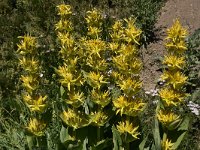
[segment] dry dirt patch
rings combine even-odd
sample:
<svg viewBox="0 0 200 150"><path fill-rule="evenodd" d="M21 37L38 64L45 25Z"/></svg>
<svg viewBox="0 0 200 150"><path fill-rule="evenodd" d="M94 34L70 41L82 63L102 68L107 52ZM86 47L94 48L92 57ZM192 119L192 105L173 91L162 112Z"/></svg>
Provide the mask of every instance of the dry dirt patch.
<svg viewBox="0 0 200 150"><path fill-rule="evenodd" d="M163 45L164 43L164 39L166 35L165 33L167 28L168 28L172 25L174 20L178 18L183 26L187 28L189 32L189 34L193 33L196 29L200 28L200 0L168 0L165 5L161 10L160 13L156 26L157 33L156 33L158 40L155 42L148 45L147 49L143 49L143 51L144 69L142 73L142 77L144 85L145 90L147 90L154 89L159 78L161 74L160 70L159 69L160 67L159 58L164 56L165 50L165 49Z"/></svg>

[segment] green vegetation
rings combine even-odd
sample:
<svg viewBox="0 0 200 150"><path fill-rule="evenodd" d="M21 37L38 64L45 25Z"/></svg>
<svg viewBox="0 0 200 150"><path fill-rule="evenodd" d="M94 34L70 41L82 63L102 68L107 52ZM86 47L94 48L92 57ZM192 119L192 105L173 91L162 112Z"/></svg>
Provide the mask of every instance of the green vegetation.
<svg viewBox="0 0 200 150"><path fill-rule="evenodd" d="M25 149L46 149L99 150L113 149L117 150L126 149L150 150L159 149L198 149L199 131L199 115L192 114L187 105L193 103L200 104L199 97L199 57L200 34L199 29L187 39L187 47L184 42L186 33L173 34L177 29L168 32L171 42L165 44L169 52L174 57L180 58L179 62L174 63L169 61L167 57L163 63L169 71L163 74L163 79L167 80L166 87L177 92L189 93L191 95L184 103L179 96L179 101L174 102L166 98L167 94L160 94L156 96L147 95L143 89L139 76L142 66L140 58L140 46L146 46L156 38L154 32L159 10L164 4L166 0L86 0L73 0L65 1L66 5L57 0L2 0L0 4L0 102L0 150ZM181 64L182 56L186 57L187 64L184 72ZM172 52L173 48L180 46L177 50L188 50L183 54ZM178 75L174 72L183 72L186 76ZM177 80L173 81L173 76L178 76ZM177 35L175 44L173 37Z"/></svg>

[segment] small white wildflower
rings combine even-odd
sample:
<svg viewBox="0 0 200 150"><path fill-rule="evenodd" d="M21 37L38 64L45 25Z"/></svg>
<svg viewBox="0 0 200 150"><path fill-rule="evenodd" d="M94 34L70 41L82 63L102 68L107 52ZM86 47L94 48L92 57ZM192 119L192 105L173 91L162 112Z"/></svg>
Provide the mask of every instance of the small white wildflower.
<svg viewBox="0 0 200 150"><path fill-rule="evenodd" d="M158 100L154 100L153 103L153 104L157 104L158 102Z"/></svg>
<svg viewBox="0 0 200 150"><path fill-rule="evenodd" d="M199 111L200 107L199 105L194 103L195 102L189 101L189 104L187 105L191 111L193 113L198 116L199 115Z"/></svg>
<svg viewBox="0 0 200 150"><path fill-rule="evenodd" d="M38 76L43 77L43 74L42 73Z"/></svg>
<svg viewBox="0 0 200 150"><path fill-rule="evenodd" d="M150 94L152 92L148 91L145 91L145 94Z"/></svg>

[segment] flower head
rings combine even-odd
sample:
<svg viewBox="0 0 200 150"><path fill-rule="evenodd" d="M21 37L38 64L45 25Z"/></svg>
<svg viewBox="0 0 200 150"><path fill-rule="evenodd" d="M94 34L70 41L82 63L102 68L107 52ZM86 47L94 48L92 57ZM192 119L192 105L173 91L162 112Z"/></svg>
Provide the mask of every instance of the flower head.
<svg viewBox="0 0 200 150"><path fill-rule="evenodd" d="M93 89L91 93L91 100L95 103L101 106L102 107L104 107L110 103L111 99L108 91L104 92L102 92L99 90L97 90Z"/></svg>
<svg viewBox="0 0 200 150"><path fill-rule="evenodd" d="M27 76L23 76L22 74L21 79L22 83L23 81L22 85L26 88L27 91L31 93L33 91L37 89L39 85L38 79L35 77L31 75Z"/></svg>
<svg viewBox="0 0 200 150"><path fill-rule="evenodd" d="M173 70L182 69L185 64L184 58L185 59L184 57L179 57L175 55L167 55L169 56L165 56L163 63L164 64L168 66L169 70Z"/></svg>
<svg viewBox="0 0 200 150"><path fill-rule="evenodd" d="M114 100L113 101L114 106L117 110L117 114L118 113L120 112L121 116L123 114L125 114L129 116L136 116L141 112L144 110L146 104L141 101L143 100L139 99L128 98L124 96L120 96L120 97Z"/></svg>
<svg viewBox="0 0 200 150"><path fill-rule="evenodd" d="M70 5L60 4L62 5L59 5L57 6L58 10L58 15L63 16L68 16L72 14L71 7Z"/></svg>
<svg viewBox="0 0 200 150"><path fill-rule="evenodd" d="M183 101L186 96L186 94L182 93L172 89L166 88L164 88L160 90L159 94L161 98L164 103L165 106L176 106L180 104L182 101L183 103Z"/></svg>
<svg viewBox="0 0 200 150"><path fill-rule="evenodd" d="M65 123L71 127L75 128L76 129L86 126L89 124L88 117L83 113L82 113L79 111L67 108L69 109L65 111L62 111L64 112L60 115L61 117L61 118L63 121Z"/></svg>
<svg viewBox="0 0 200 150"><path fill-rule="evenodd" d="M180 122L181 121L180 116L177 115L172 112L163 110L161 110L157 113L157 117L160 122L166 127L169 129L174 129Z"/></svg>
<svg viewBox="0 0 200 150"><path fill-rule="evenodd" d="M163 139L161 143L162 149L163 150L175 150L173 147L174 143L170 142L172 141L166 138L164 141Z"/></svg>
<svg viewBox="0 0 200 150"><path fill-rule="evenodd" d="M180 40L184 40L184 39L187 35L187 30L181 26L181 25L178 19L174 22L174 23L172 27L171 28L167 30L167 35L168 33L167 39L169 39L173 41L175 43L179 41Z"/></svg>
<svg viewBox="0 0 200 150"><path fill-rule="evenodd" d="M181 89L182 86L186 83L187 77L183 75L180 71L164 71L163 75L161 76L162 80L168 81L167 82L168 85L172 85L174 89Z"/></svg>
<svg viewBox="0 0 200 150"><path fill-rule="evenodd" d="M26 127L28 131L36 136L43 136L44 135L44 131L46 127L46 124L42 121L39 120L35 118L31 119L30 120L30 121L27 127Z"/></svg>
<svg viewBox="0 0 200 150"><path fill-rule="evenodd" d="M126 95L131 97L132 96L138 92L141 88L142 84L142 82L137 79L133 79L129 77L130 78L124 79L122 79L118 81L118 84L121 90L123 90L123 91Z"/></svg>
<svg viewBox="0 0 200 150"><path fill-rule="evenodd" d="M47 96L44 96L44 97L40 95L40 96L33 97L32 98L30 94L27 93L23 95L23 99L27 106L29 107L30 111L43 112L47 106L46 102Z"/></svg>
<svg viewBox="0 0 200 150"><path fill-rule="evenodd" d="M18 50L19 54L25 55L26 54L33 53L37 45L36 38L29 35L24 35L26 36L19 36L19 38L23 39L19 42L21 43L16 46L18 46Z"/></svg>
<svg viewBox="0 0 200 150"><path fill-rule="evenodd" d="M140 126L135 126L128 120L120 122L119 123L117 126L117 130L121 133L119 134L124 134L128 133L129 134L135 139L140 139L137 137L141 134L137 131L139 127Z"/></svg>
<svg viewBox="0 0 200 150"><path fill-rule="evenodd" d="M82 93L77 92L77 93L73 91L74 92L70 91L69 93L69 97L66 101L66 103L71 105L76 108L80 107L84 102L85 98L83 93L81 92Z"/></svg>
<svg viewBox="0 0 200 150"><path fill-rule="evenodd" d="M90 117L91 119L90 120L93 125L98 126L104 126L104 125L109 119L109 115L105 112L102 110L100 110L100 111L92 113L91 113Z"/></svg>

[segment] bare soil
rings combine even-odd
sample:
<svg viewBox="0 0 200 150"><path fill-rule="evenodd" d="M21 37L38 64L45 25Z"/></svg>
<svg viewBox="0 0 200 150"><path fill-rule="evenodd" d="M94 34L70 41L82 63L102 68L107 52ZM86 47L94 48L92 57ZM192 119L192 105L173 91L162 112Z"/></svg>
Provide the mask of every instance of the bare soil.
<svg viewBox="0 0 200 150"><path fill-rule="evenodd" d="M144 85L144 89L150 91L148 90L154 89L161 74L161 63L159 62L160 58L162 58L165 52L164 41L164 40L166 36L166 29L172 26L173 23L176 18L178 18L183 26L188 29L189 34L192 34L196 29L200 28L200 0L168 0L165 5L161 10L159 13L159 17L157 21L156 28L156 35L158 40L148 45L147 49L142 49L143 53L144 69L142 73L142 78Z"/></svg>

